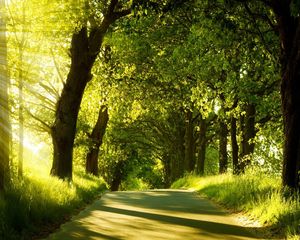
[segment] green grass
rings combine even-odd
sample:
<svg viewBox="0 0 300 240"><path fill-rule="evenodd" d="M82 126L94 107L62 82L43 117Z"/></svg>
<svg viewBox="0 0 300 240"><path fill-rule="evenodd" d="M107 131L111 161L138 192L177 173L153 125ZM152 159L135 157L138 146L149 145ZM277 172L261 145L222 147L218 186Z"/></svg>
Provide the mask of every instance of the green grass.
<svg viewBox="0 0 300 240"><path fill-rule="evenodd" d="M5 193L0 196L0 239L31 239L31 235L37 235L42 231L49 231L46 229L56 227L73 213L100 195L106 189L106 185L103 179L84 174L82 171L76 171L74 175L72 184L49 176L45 177L37 176L33 176L29 174L24 176L23 180L14 179Z"/></svg>
<svg viewBox="0 0 300 240"><path fill-rule="evenodd" d="M151 188L148 184L141 179L136 177L132 178L128 178L124 181L122 182L120 190L133 191L139 191L146 190Z"/></svg>
<svg viewBox="0 0 300 240"><path fill-rule="evenodd" d="M300 207L299 196L291 196L285 193L281 189L280 179L275 177L269 176L259 172L253 173L249 173L239 176L234 176L230 174L202 177L191 175L187 175L184 177L173 183L172 188L177 188L192 189L196 191L200 194L217 202L228 208L238 212L243 212L249 216L258 220L265 226L269 226L285 234L288 239L299 239L300 223Z"/></svg>

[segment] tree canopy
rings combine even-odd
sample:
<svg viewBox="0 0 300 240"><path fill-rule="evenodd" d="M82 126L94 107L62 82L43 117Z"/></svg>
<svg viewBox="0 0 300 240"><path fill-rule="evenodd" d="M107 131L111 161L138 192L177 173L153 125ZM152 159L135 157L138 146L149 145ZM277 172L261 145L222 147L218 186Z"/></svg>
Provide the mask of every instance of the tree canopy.
<svg viewBox="0 0 300 240"><path fill-rule="evenodd" d="M1 94L1 126L8 134L1 133L1 149L10 149L10 161L1 157L0 175L13 174L18 168L18 175L22 176L27 143L31 135L35 145L39 141L45 142L49 172L54 176L71 181L74 168L84 167L88 173L103 176L114 190L136 184L148 184L152 187L168 186L186 173L213 174L230 172L242 174L250 168L257 166L269 173L282 176L283 186L299 189L300 156L298 152L300 139L299 132L298 87L299 69L299 1L278 1L266 0L245 1L231 0L133 1L59 1L11 0L1 7L1 63L8 67L8 75L1 70L2 83ZM12 147L8 146L11 137Z"/></svg>

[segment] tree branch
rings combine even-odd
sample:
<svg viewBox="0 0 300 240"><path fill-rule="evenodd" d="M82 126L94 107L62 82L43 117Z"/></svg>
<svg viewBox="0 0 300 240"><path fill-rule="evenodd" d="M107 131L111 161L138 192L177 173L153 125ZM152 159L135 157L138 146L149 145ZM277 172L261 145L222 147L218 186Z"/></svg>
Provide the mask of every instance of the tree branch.
<svg viewBox="0 0 300 240"><path fill-rule="evenodd" d="M261 31L257 23L257 20L254 13L251 10L247 3L248 2L244 2L244 6L246 10L251 17L260 37L264 46L265 46L266 51L272 56L273 55L266 42L264 36Z"/></svg>
<svg viewBox="0 0 300 240"><path fill-rule="evenodd" d="M51 126L46 123L46 122L42 120L38 117L32 113L26 108L24 108L26 112L27 113L34 119L42 124L43 128L46 132L51 133Z"/></svg>
<svg viewBox="0 0 300 240"><path fill-rule="evenodd" d="M55 109L48 106L44 105L43 104L30 101L26 100L27 105L28 104L31 104L37 106L47 109L52 112L55 113Z"/></svg>
<svg viewBox="0 0 300 240"><path fill-rule="evenodd" d="M60 80L61 81L63 85L65 85L65 81L62 75L57 63L52 49L50 49L54 64Z"/></svg>
<svg viewBox="0 0 300 240"><path fill-rule="evenodd" d="M128 15L133 11L129 8L130 9L126 9L121 11L114 12L113 15L114 21L120 18L124 17Z"/></svg>

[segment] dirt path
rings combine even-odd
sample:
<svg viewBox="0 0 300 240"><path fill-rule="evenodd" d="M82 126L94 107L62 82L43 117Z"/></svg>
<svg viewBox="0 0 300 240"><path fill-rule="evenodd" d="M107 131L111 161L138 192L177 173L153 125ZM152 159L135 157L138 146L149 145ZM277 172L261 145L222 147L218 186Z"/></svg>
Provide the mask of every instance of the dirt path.
<svg viewBox="0 0 300 240"><path fill-rule="evenodd" d="M154 191L134 192L113 192L105 194L101 199L96 201L69 222L63 225L59 231L49 236L48 240L92 240L96 239L119 240L140 240L173 239L192 240L196 239L201 240L242 240L259 239L250 233L247 228L239 226L228 214L216 207L208 201L197 196L193 192L181 190L158 190Z"/></svg>

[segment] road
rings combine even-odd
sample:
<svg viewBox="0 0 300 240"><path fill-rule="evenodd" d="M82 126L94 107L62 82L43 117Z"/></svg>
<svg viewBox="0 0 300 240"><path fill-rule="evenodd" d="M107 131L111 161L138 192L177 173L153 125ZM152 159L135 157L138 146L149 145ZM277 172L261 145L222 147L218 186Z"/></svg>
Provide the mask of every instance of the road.
<svg viewBox="0 0 300 240"><path fill-rule="evenodd" d="M169 239L175 240L179 239L188 240L242 240L261 239L251 234L247 228L241 226L230 216L224 211L217 207L208 200L198 197L194 192L182 190L152 190L154 191L132 192L113 192L107 193L100 199L96 201L76 216L69 222L62 225L59 231L50 235L47 239L50 240L134 240L153 240L160 239L164 240Z"/></svg>

